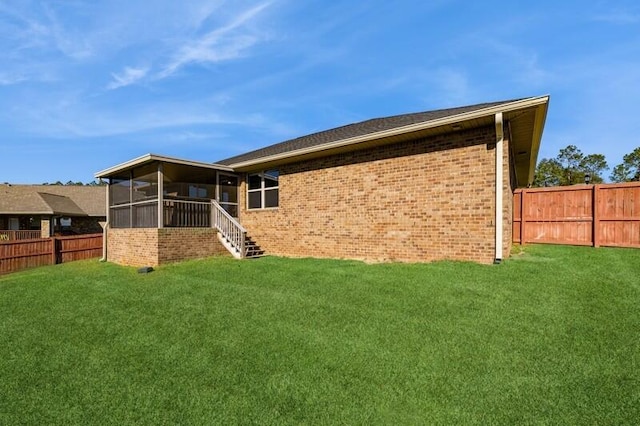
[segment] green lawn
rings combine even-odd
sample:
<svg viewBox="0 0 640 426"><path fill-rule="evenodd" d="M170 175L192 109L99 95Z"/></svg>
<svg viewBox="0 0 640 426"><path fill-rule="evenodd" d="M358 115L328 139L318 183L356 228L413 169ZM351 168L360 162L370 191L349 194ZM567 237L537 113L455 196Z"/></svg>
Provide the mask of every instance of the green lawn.
<svg viewBox="0 0 640 426"><path fill-rule="evenodd" d="M212 424L216 423L303 424L635 424L640 418L640 250L542 246L532 246L496 267L454 262L368 265L351 261L269 258L241 261L221 257L160 267L151 274L136 274L136 270L89 260L0 276L0 424Z"/></svg>

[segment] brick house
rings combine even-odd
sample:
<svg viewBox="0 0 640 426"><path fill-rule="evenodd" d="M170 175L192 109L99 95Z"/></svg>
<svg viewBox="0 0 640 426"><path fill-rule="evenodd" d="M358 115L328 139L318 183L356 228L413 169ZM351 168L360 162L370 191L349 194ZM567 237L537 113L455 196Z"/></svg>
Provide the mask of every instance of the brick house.
<svg viewBox="0 0 640 426"><path fill-rule="evenodd" d="M47 238L53 235L98 233L103 231L100 222L106 220L106 188L98 186L29 185L0 184L0 238L4 240L18 238Z"/></svg>
<svg viewBox="0 0 640 426"><path fill-rule="evenodd" d="M498 262L509 256L511 246L512 194L514 189L531 184L550 97L543 96L374 119L304 136L213 163L195 162L149 154L97 173L96 177L109 180L109 209L106 252L107 260L130 265L151 265L188 258L230 252L238 258L262 253L295 257L324 257L384 261L422 262L442 259L469 260L484 263Z"/></svg>

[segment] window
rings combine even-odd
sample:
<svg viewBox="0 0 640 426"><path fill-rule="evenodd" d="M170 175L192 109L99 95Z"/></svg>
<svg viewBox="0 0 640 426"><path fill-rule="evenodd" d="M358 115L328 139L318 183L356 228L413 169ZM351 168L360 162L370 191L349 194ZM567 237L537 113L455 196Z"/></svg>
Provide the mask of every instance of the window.
<svg viewBox="0 0 640 426"><path fill-rule="evenodd" d="M279 206L279 174L278 170L268 170L262 172L248 175L247 183L248 191L247 201L248 209L253 209L274 208Z"/></svg>
<svg viewBox="0 0 640 426"><path fill-rule="evenodd" d="M204 199L208 198L208 191L206 187L200 186L196 184L190 184L188 187L189 197L192 198L199 198Z"/></svg>

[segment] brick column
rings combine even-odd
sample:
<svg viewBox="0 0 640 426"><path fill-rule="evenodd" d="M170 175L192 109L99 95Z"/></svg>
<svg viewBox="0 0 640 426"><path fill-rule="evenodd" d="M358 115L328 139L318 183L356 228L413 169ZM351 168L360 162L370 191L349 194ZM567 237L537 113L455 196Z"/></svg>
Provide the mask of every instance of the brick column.
<svg viewBox="0 0 640 426"><path fill-rule="evenodd" d="M41 238L49 238L51 235L51 218L49 217L42 217L41 220Z"/></svg>

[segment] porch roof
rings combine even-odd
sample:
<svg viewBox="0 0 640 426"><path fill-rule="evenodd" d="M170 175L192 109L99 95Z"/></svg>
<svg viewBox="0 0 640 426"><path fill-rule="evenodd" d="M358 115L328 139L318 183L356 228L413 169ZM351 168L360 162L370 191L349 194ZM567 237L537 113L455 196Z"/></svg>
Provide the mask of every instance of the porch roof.
<svg viewBox="0 0 640 426"><path fill-rule="evenodd" d="M199 168L224 171L233 172L232 168L225 165L208 163L171 157L148 153L142 156L95 173L95 178L108 178L137 167L152 163L156 161L169 164L190 166Z"/></svg>

